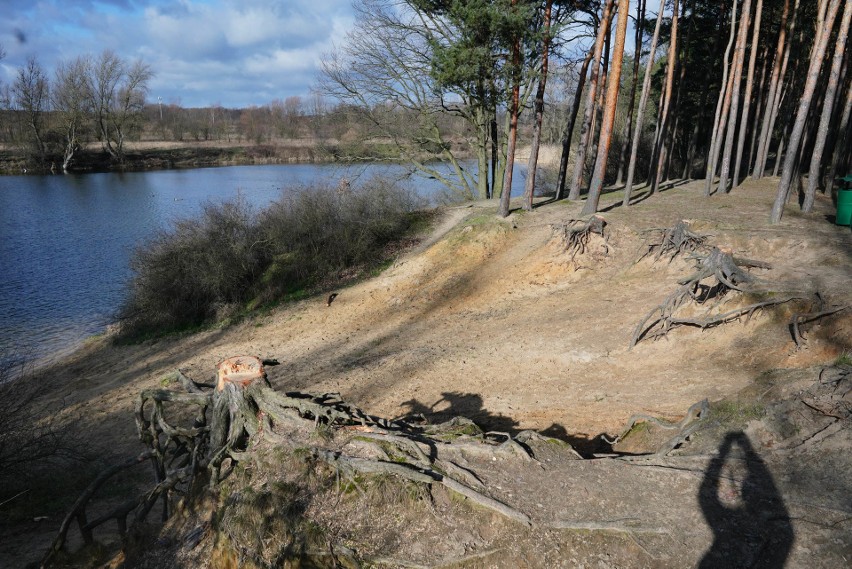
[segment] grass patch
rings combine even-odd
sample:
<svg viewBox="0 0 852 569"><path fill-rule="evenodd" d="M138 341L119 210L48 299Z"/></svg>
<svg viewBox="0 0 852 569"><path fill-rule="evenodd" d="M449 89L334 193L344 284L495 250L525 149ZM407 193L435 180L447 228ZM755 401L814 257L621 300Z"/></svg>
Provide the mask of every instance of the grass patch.
<svg viewBox="0 0 852 569"><path fill-rule="evenodd" d="M852 352L845 351L838 356L834 362L834 366L852 366Z"/></svg>
<svg viewBox="0 0 852 569"><path fill-rule="evenodd" d="M734 426L737 425L743 425L753 420L762 419L766 414L766 407L762 404L751 402L732 400L724 400L711 404L710 412L710 417L722 424Z"/></svg>

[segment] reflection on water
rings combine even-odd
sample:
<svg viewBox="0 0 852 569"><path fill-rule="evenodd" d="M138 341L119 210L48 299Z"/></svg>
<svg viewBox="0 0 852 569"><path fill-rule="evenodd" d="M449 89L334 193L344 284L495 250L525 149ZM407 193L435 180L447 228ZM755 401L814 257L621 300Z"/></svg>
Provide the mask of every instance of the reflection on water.
<svg viewBox="0 0 852 569"><path fill-rule="evenodd" d="M43 358L61 354L91 335L103 331L121 302L123 286L129 277L128 259L134 247L176 219L194 216L206 201L220 202L240 196L261 208L290 188L325 180L364 179L377 174L402 178L406 171L402 166L372 165L353 169L332 165L284 165L280 166L244 166L170 171L42 176L0 176L0 362L14 354ZM442 190L437 181L416 177L401 182L429 198ZM523 176L516 175L512 195L517 194L523 184Z"/></svg>

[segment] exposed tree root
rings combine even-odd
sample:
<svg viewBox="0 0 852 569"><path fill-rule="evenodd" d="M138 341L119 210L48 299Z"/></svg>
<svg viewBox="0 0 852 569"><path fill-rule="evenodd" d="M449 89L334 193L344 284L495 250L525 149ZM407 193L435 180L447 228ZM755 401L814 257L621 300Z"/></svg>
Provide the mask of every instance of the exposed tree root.
<svg viewBox="0 0 852 569"><path fill-rule="evenodd" d="M669 423L652 416L644 414L635 414L631 416L621 433L613 441L603 437L608 444L615 445L626 437L638 423L650 423L662 429L678 431L675 435L661 444L653 454L665 456L685 442L699 427L702 420L706 418L709 411L709 401L705 399L691 406L682 420L676 423Z"/></svg>
<svg viewBox="0 0 852 569"><path fill-rule="evenodd" d="M769 283L757 278L744 270L744 268L771 268L768 264L758 261L733 257L730 253L714 247L707 255L692 254L697 263L696 272L679 282L679 287L640 321L635 330L630 343L631 348L644 338L657 338L666 336L671 329L680 326L692 326L705 329L745 317L749 318L758 310L797 300L806 300L810 295L803 292L778 290ZM742 296L762 299L727 311L713 313L702 317L680 315L682 307L689 303L696 305L721 304L727 294L732 291L740 292Z"/></svg>
<svg viewBox="0 0 852 569"><path fill-rule="evenodd" d="M561 224L555 224L551 226L556 234L562 241L572 260L578 255L585 254L588 247L590 238L592 234L599 235L603 239L602 244L607 254L611 248L608 242L608 235L604 234L607 223L601 216L594 215L585 221L574 219Z"/></svg>
<svg viewBox="0 0 852 569"><path fill-rule="evenodd" d="M848 309L848 306L831 307L825 310L824 302L820 294L816 292L816 307L812 307L812 311L805 314L800 314L796 313L792 315L789 325L792 337L797 348L801 348L806 342L801 330L801 325L812 322L827 316L833 315Z"/></svg>
<svg viewBox="0 0 852 569"><path fill-rule="evenodd" d="M647 245L647 249L637 261L637 262L653 254L655 261L666 256L670 262L679 255L692 254L707 247L706 243L708 236L692 232L688 223L682 220L670 228L656 228L648 230L652 235Z"/></svg>
<svg viewBox="0 0 852 569"><path fill-rule="evenodd" d="M391 475L425 485L440 484L479 505L528 526L532 524L528 515L488 495L477 473L456 463L454 457L480 456L529 461L535 460L524 445L540 436L524 432L516 438L499 432L500 441L486 435L466 419L458 419L439 425L413 425L372 416L341 400L337 393L316 396L299 393L280 393L269 387L260 360L243 356L240 361L254 360L258 375L249 381L236 372L212 390L176 372L168 376L186 391L146 390L141 393L135 416L140 439L149 450L102 473L75 503L42 563L46 565L63 546L75 518L86 543L92 543L92 529L115 518L123 534L127 529L126 519L132 515L132 522L142 522L160 501L164 520L170 513L175 499L206 483L215 489L239 461L251 460L258 445L263 444L302 449L316 460L324 461L345 475ZM153 464L154 486L146 493L89 523L84 512L98 489L115 474L147 460ZM171 416L188 417L187 410L193 417L191 425L177 425Z"/></svg>

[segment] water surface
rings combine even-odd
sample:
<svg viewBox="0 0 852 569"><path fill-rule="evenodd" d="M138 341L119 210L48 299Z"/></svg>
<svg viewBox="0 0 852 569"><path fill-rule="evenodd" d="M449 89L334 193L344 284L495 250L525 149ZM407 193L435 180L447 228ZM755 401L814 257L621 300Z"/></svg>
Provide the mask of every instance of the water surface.
<svg viewBox="0 0 852 569"><path fill-rule="evenodd" d="M175 220L197 215L205 202L220 202L241 196L259 209L300 185L326 181L333 184L345 176L356 183L377 174L400 178L406 172L401 166L375 165L350 169L334 165L265 165L143 172L0 177L0 363L21 356L46 360L67 353L87 337L102 332L114 318L130 275L128 263L132 250L160 229L169 227ZM436 181L414 176L400 182L425 197L433 197L442 190ZM520 191L524 176L516 174L513 195Z"/></svg>

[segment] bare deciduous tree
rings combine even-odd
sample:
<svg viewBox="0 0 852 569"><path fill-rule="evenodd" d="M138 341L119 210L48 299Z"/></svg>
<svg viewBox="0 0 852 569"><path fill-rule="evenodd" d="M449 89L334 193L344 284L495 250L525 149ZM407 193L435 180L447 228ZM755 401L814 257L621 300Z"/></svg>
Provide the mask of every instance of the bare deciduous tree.
<svg viewBox="0 0 852 569"><path fill-rule="evenodd" d="M87 57L81 56L67 62L60 62L56 68L54 84L51 94L51 98L54 110L58 116L63 140L63 150L62 171L67 172L81 144L83 132L88 116L92 99L92 94L89 89L90 84L87 79L91 72L91 60Z"/></svg>
<svg viewBox="0 0 852 569"><path fill-rule="evenodd" d="M137 125L143 109L149 81L153 76L153 72L149 66L140 60L129 65L112 51L108 50L102 53L92 65L88 88L92 95L91 105L98 134L104 149L114 159L120 162L124 160L124 144L128 136Z"/></svg>
<svg viewBox="0 0 852 569"><path fill-rule="evenodd" d="M11 90L15 107L24 113L26 122L31 138L29 142L32 146L35 157L40 163L44 163L47 151L45 139L45 113L49 107L49 83L45 72L36 57L32 56L27 59L25 66L19 69Z"/></svg>

